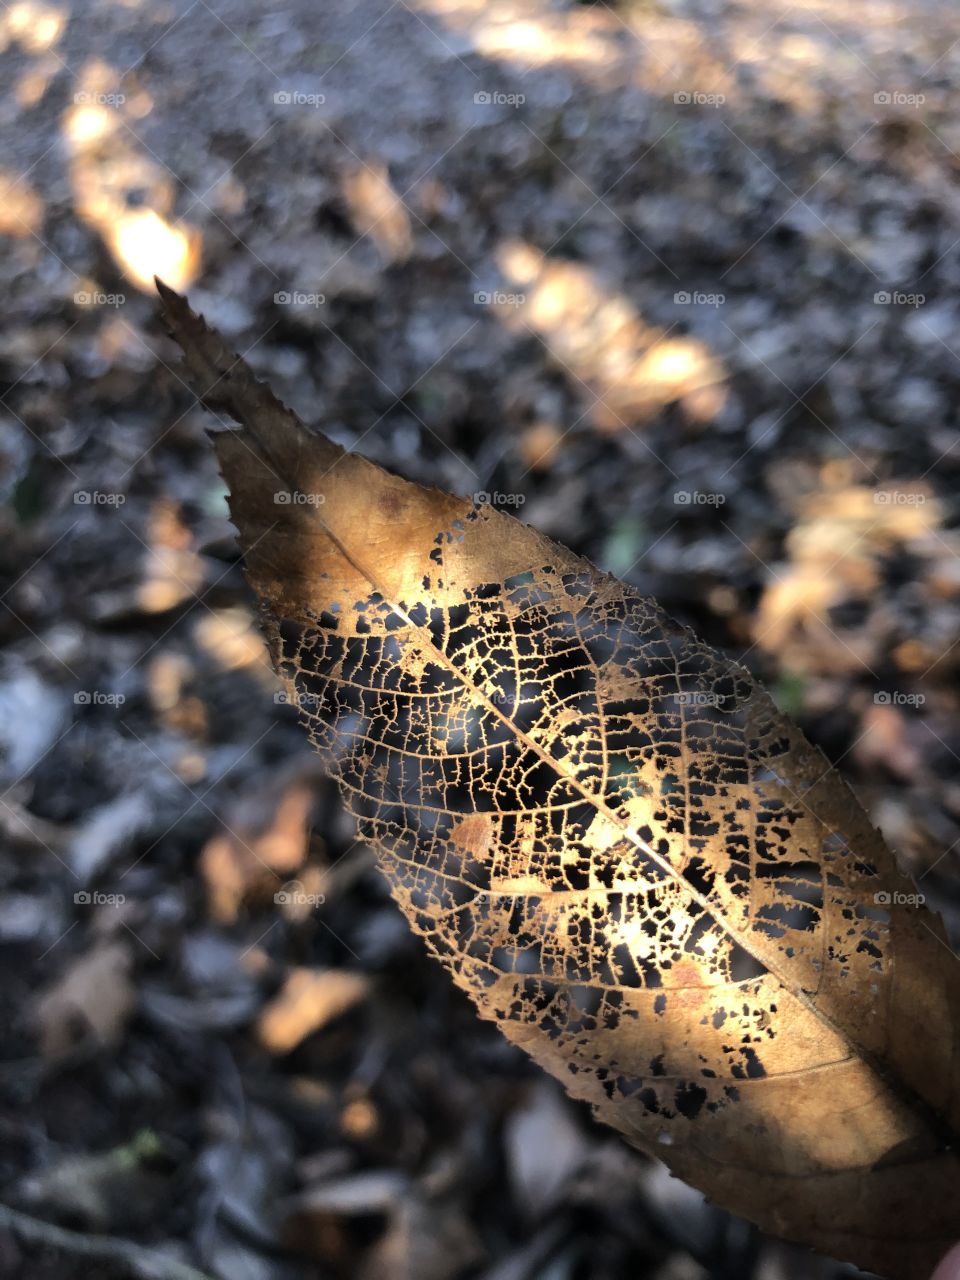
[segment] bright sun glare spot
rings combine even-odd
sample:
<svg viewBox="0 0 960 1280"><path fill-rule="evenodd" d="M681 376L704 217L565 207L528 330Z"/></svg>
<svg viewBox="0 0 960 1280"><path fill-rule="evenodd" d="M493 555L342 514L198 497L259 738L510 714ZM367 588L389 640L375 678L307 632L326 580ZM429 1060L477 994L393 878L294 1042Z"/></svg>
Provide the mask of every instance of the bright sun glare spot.
<svg viewBox="0 0 960 1280"><path fill-rule="evenodd" d="M484 6L472 12L447 9L445 19L449 25L468 30L476 50L487 57L503 59L527 67L569 63L600 69L611 65L617 58L616 36L612 28L589 12L566 14L545 14L513 21L501 21ZM428 0L417 7L435 11L440 7L435 0Z"/></svg>
<svg viewBox="0 0 960 1280"><path fill-rule="evenodd" d="M195 278L199 264L199 249L196 238L169 223L153 210L139 209L122 214L112 229L110 235L111 249L124 271L138 286L147 291L153 290L153 278L156 274L176 290L184 290Z"/></svg>
<svg viewBox="0 0 960 1280"><path fill-rule="evenodd" d="M646 371L651 381L669 383L678 382L693 375L701 362L692 343L677 341L662 342L646 356Z"/></svg>
<svg viewBox="0 0 960 1280"><path fill-rule="evenodd" d="M0 21L0 29L31 53L41 53L51 48L59 39L65 26L65 15L63 11L26 1L12 6L6 10L4 19Z"/></svg>
<svg viewBox="0 0 960 1280"><path fill-rule="evenodd" d="M153 109L153 99L129 77L120 93L117 87L124 78L116 67L95 59L81 68L73 105L64 113L63 130L70 162L70 179L79 216L100 234L129 283L151 294L156 274L180 291L190 286L199 272L203 234L191 224L169 222L177 195L172 175L136 145L136 138L124 125L126 115L138 121Z"/></svg>
<svg viewBox="0 0 960 1280"><path fill-rule="evenodd" d="M109 135L116 127L116 114L106 106L85 105L78 107L68 114L65 124L65 130L68 139L75 149L87 147Z"/></svg>

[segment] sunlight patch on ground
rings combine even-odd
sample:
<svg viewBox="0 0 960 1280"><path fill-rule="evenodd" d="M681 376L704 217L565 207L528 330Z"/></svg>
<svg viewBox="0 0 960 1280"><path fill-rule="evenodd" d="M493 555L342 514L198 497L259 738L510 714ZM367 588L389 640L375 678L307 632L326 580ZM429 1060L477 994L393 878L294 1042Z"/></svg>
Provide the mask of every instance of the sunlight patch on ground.
<svg viewBox="0 0 960 1280"><path fill-rule="evenodd" d="M189 287L199 272L202 238L198 228L173 219L176 191L173 176L145 154L125 119L139 120L150 113L153 105L147 93L119 86L117 72L106 63L93 61L86 65L78 81L82 86L64 117L63 128L70 160L70 176L80 217L99 232L125 278L145 292L153 292L153 275L159 275L178 291Z"/></svg>
<svg viewBox="0 0 960 1280"><path fill-rule="evenodd" d="M18 179L10 172L0 169L0 235L25 236L39 232L43 220L44 205L42 200L25 179Z"/></svg>
<svg viewBox="0 0 960 1280"><path fill-rule="evenodd" d="M27 0L4 8L0 13L0 52L16 42L25 52L36 54L45 52L58 43L66 25L66 14L65 10Z"/></svg>
<svg viewBox="0 0 960 1280"><path fill-rule="evenodd" d="M652 419L666 404L680 401L691 419L702 422L720 412L724 399L725 370L702 341L687 335L668 336L662 328L646 323L629 297L608 287L597 274L576 261L549 258L530 245L517 241L501 246L497 262L512 292L491 295L499 316L515 333L534 332L544 342L559 368L597 400L589 406L588 417L599 429L614 432ZM713 394L705 399L704 390L712 389Z"/></svg>
<svg viewBox="0 0 960 1280"><path fill-rule="evenodd" d="M889 649L899 670L923 670L938 656L914 642L897 646L895 619L885 593L886 566L899 560L915 562L918 578L935 586L957 561L960 546L956 534L943 528L943 509L926 484L910 479L874 485L842 483L850 469L839 464L824 469L818 488L795 499L796 519L785 540L786 563L774 566L759 607L755 627L755 644L776 655L787 669L812 674L858 673L878 665ZM946 594L956 594L958 583Z"/></svg>

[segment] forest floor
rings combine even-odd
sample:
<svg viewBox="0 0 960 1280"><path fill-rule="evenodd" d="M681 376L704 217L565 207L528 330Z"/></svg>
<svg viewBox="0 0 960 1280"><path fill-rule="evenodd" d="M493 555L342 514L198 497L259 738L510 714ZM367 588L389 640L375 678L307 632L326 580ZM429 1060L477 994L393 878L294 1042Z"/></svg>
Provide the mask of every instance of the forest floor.
<svg viewBox="0 0 960 1280"><path fill-rule="evenodd" d="M84 6L21 0L0 10L0 644L0 1200L35 1218L109 1239L97 1260L0 1224L0 1273L21 1280L167 1275L176 1261L223 1280L584 1280L829 1277L850 1272L759 1236L624 1147L476 1016L409 931L269 672L205 428L212 422L184 387L149 284L154 269L179 288L304 418L414 480L493 500L637 586L755 673L849 779L934 908L960 921L958 398L960 391L960 45L949 8L915 0L867 0L852 12L824 2L555 4L542 0L287 0L264 9L238 0L89 0Z"/></svg>

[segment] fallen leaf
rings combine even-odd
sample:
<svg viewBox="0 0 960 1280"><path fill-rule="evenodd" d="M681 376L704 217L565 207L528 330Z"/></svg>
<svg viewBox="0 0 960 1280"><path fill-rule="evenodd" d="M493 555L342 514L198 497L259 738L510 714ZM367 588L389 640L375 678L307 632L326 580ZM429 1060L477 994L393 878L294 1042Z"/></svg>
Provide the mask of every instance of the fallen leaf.
<svg viewBox="0 0 960 1280"><path fill-rule="evenodd" d="M258 1035L265 1048L276 1054L288 1053L308 1036L350 1009L368 995L369 983L364 975L342 970L318 970L302 968L291 971L280 991L262 1012L258 1022Z"/></svg>
<svg viewBox="0 0 960 1280"><path fill-rule="evenodd" d="M118 1044L135 1004L135 993L130 979L131 955L124 942L100 943L69 965L62 977L39 999L36 1014L41 1033L41 1048L45 1057L56 1058L68 1053L84 1035L88 1034L105 1049Z"/></svg>
<svg viewBox="0 0 960 1280"><path fill-rule="evenodd" d="M207 886L211 915L218 921L229 923L236 919L241 905L249 897L266 895L280 890L283 881L300 867L306 857L308 841L307 821L313 800L313 790L307 783L295 781L278 796L272 793L244 796L227 825L207 842L201 853L200 865Z"/></svg>
<svg viewBox="0 0 960 1280"><path fill-rule="evenodd" d="M344 176L343 192L353 224L359 236L370 236L386 262L403 262L409 257L413 245L409 214L401 198L391 185L388 173L382 165L364 165Z"/></svg>
<svg viewBox="0 0 960 1280"><path fill-rule="evenodd" d="M957 1046L960 971L938 918L926 912L844 782L745 670L697 640L636 591L501 511L409 483L307 430L173 292L161 286L167 320L185 353L187 376L209 405L242 425L214 437L251 586L259 597L271 658L412 925L487 1017L621 1133L720 1204L772 1231L889 1276L923 1276L960 1233L960 1056Z"/></svg>

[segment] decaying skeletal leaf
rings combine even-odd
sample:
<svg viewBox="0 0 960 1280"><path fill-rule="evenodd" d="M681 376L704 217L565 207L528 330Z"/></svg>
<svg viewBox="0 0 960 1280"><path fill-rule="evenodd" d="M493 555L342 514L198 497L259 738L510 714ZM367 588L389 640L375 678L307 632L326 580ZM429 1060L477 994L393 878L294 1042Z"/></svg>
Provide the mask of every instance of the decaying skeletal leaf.
<svg viewBox="0 0 960 1280"><path fill-rule="evenodd" d="M951 1143L960 1126L960 967L946 946L941 922L925 912L847 787L745 671L698 641L634 591L510 516L400 479L305 428L175 294L161 286L167 323L185 352L187 375L207 404L241 424L214 437L252 587L260 599L272 659L413 926L486 1017L626 1137L721 1204L774 1232L889 1276L922 1277L960 1233L960 1163Z"/></svg>

